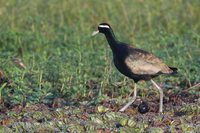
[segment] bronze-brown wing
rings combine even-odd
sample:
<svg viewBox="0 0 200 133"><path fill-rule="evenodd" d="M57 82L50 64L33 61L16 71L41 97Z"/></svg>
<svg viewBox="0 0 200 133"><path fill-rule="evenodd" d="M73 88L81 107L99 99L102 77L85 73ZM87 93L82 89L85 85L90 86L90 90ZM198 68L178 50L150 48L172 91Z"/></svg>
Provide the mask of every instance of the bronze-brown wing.
<svg viewBox="0 0 200 133"><path fill-rule="evenodd" d="M167 65L163 63L163 61L153 55L152 54L142 50L134 49L134 50L125 60L125 62L128 68L135 74L140 74L144 75L149 74L147 75L152 75L156 74L160 72L165 74L169 74L173 72Z"/></svg>

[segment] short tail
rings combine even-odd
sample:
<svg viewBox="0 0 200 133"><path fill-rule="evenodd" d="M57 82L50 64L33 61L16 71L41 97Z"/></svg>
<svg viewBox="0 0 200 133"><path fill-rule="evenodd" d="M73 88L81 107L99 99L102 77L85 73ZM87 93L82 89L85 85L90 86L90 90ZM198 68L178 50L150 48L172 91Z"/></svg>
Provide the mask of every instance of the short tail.
<svg viewBox="0 0 200 133"><path fill-rule="evenodd" d="M169 68L174 71L170 74L177 74L178 73L178 69L174 67L169 67Z"/></svg>

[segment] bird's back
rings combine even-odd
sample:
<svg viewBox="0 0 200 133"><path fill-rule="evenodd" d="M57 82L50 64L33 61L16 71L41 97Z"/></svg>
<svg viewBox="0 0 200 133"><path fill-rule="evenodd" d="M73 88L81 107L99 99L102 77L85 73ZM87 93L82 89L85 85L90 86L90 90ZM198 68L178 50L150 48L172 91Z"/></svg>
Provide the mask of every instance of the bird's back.
<svg viewBox="0 0 200 133"><path fill-rule="evenodd" d="M160 74L169 74L173 73L173 70L168 67L163 61L152 54L146 51L136 48L130 46L123 43L119 43L117 48L116 51L113 51L114 61L114 63L117 69L123 74L130 78L131 78L136 81L143 80L148 80L159 75Z"/></svg>

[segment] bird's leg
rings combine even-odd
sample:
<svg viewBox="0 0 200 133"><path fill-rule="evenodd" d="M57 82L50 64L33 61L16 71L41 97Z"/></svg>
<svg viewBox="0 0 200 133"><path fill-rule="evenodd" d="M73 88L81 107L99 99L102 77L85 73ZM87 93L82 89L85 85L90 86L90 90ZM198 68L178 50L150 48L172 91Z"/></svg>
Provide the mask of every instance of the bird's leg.
<svg viewBox="0 0 200 133"><path fill-rule="evenodd" d="M136 99L137 93L137 87L135 82L134 89L134 95L131 101L127 103L124 107L119 110L120 112L124 112Z"/></svg>
<svg viewBox="0 0 200 133"><path fill-rule="evenodd" d="M159 91L160 95L160 99L159 112L162 113L163 111L163 91L151 78L151 82L152 82L155 87L156 85L156 87Z"/></svg>

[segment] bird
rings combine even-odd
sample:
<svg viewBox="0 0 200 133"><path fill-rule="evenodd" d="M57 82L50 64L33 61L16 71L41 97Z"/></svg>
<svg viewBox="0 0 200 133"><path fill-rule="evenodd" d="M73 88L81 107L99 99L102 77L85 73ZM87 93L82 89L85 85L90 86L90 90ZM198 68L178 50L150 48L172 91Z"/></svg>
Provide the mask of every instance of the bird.
<svg viewBox="0 0 200 133"><path fill-rule="evenodd" d="M111 27L108 23L100 23L97 30L92 33L92 37L100 33L104 34L109 45L112 51L114 64L118 71L127 77L133 80L134 82L134 87L133 94L134 92L132 99L124 106L118 111L123 112L136 100L137 94L137 83L140 81L151 81L154 86L159 90L160 95L159 108L159 112L163 114L163 95L164 97L163 90L157 84L153 79L154 78L158 76L163 74L165 75L169 75L177 73L178 69L174 67L167 66L162 60L151 53L141 49L135 47L129 44L122 42L118 41Z"/></svg>

